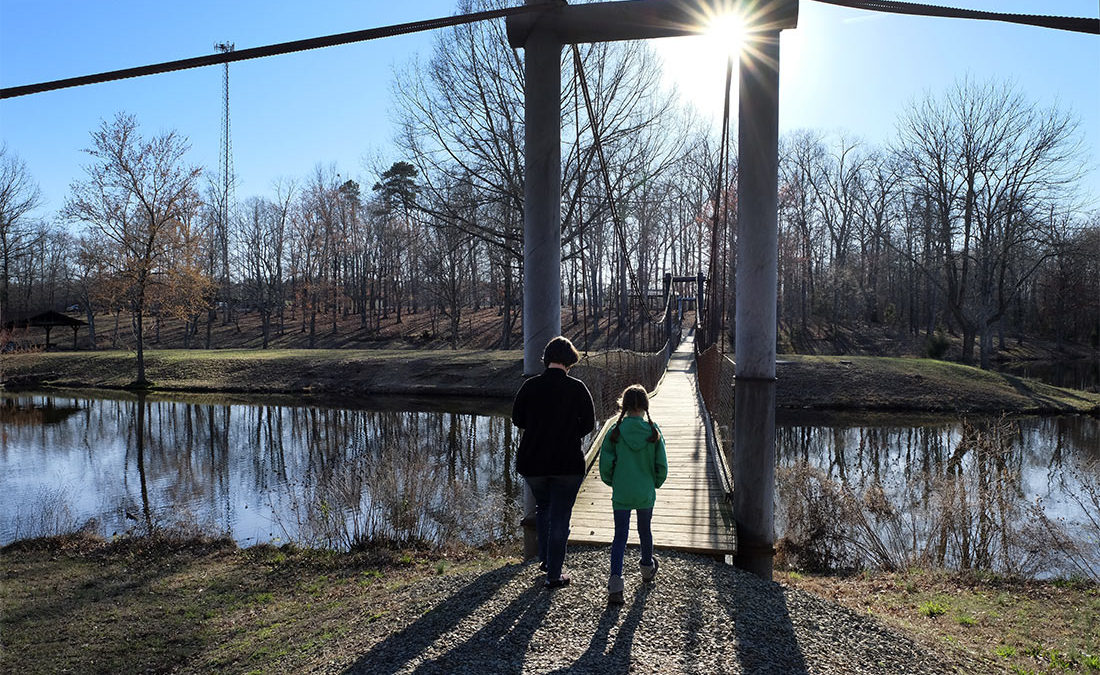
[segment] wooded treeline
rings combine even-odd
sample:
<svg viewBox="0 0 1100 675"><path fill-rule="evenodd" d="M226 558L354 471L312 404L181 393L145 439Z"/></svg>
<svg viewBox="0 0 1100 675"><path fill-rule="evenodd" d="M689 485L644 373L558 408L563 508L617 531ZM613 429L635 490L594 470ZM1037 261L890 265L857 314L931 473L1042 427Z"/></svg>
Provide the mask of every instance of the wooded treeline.
<svg viewBox="0 0 1100 675"><path fill-rule="evenodd" d="M281 180L269 193L240 199L223 222L217 179L186 163L187 140L173 132L144 139L135 119L122 113L93 132L86 172L53 222L36 219L37 189L21 160L5 149L0 160L0 306L4 319L47 309L77 308L92 325L109 314L132 313L140 349L142 325L170 319L186 322L187 347L210 347L211 327L245 315L258 316L265 348L273 335L288 332L346 331L348 316L367 334L409 313L429 312L454 345L462 343L462 317L472 309L498 308L501 348L517 348L510 336L520 319L522 294L523 92L522 55L508 47L502 22L467 25L440 33L432 57L395 78L393 92L399 162L370 168L354 180L321 163L304 178ZM915 102L899 117L897 138L881 145L812 129L789 133L780 142L780 329L787 346L875 327L941 353L948 333L961 337L963 359L987 365L999 341L1035 338L1096 345L1100 331L1100 213L1081 181L1086 160L1075 119L1055 106L1043 106L1006 83L961 81ZM727 166L720 186L718 130L706 128L678 98L659 85L660 64L644 43L590 45L563 52L562 323L580 325L591 347L633 346L626 327L639 320L638 299L660 291L662 275L707 275L721 326L732 317L736 166ZM575 64L579 62L593 99L587 111ZM596 138L606 158L607 176L602 175Z"/></svg>

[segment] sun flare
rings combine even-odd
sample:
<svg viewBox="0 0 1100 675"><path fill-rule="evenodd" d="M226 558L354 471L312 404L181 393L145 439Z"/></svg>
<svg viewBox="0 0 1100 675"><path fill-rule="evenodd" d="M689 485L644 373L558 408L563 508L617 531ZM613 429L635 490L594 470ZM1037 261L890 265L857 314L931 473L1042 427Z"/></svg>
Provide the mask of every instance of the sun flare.
<svg viewBox="0 0 1100 675"><path fill-rule="evenodd" d="M734 57L739 53L745 40L746 30L743 18L735 12L728 12L712 18L705 33L706 38L714 44L715 48Z"/></svg>
<svg viewBox="0 0 1100 675"><path fill-rule="evenodd" d="M727 64L731 58L737 64L741 50L747 47L748 33L743 17L732 7L725 7L721 12L698 17L698 24L702 29L699 34L690 37L672 38L654 41L654 47L664 62L664 79L672 85L700 112L709 117L720 116L725 102L724 87Z"/></svg>

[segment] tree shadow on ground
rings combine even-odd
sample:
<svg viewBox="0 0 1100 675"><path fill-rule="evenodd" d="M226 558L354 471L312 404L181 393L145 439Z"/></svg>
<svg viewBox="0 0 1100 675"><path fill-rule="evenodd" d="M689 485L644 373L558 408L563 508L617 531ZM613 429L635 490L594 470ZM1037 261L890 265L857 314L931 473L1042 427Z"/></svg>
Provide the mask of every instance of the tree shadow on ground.
<svg viewBox="0 0 1100 675"><path fill-rule="evenodd" d="M1063 411L1068 412L1072 410L1072 404L1081 404L1088 405L1095 402L1084 393L1073 389L1064 388L1058 391L1060 398L1042 393L1037 390L1036 382L1013 375L998 373L1003 382L1012 387L1016 392L1030 401L1035 408L1041 411Z"/></svg>
<svg viewBox="0 0 1100 675"><path fill-rule="evenodd" d="M714 581L720 589L718 594L719 602L731 620L737 641L737 655L742 672L757 675L807 675L809 671L797 639L788 609L784 590L780 585L746 577Z"/></svg>
<svg viewBox="0 0 1100 675"><path fill-rule="evenodd" d="M18 646L0 660L0 672L152 672L165 670L167 663L184 664L204 653L207 647L204 625L192 617L227 613L237 606L249 604L262 586L244 567L234 568L204 584L206 593L191 593L186 578L206 565L223 565L226 556L232 556L236 546L228 539L188 542L154 538L129 538L107 545L93 535L78 534L21 541L3 548L0 554L7 561L1 583L13 582L3 612L4 641ZM56 584L47 589L42 578L57 578ZM142 639L133 639L139 625Z"/></svg>
<svg viewBox="0 0 1100 675"><path fill-rule="evenodd" d="M496 593L528 567L520 565L510 565L481 575L465 586L451 594L406 628L390 635L372 648L347 669L344 673L394 673L407 668L442 637L450 633L465 619L471 616ZM460 652L466 654L468 650L489 649L491 655L506 647L518 651L520 660L535 628L540 624L549 600L540 583L522 593L467 640L434 661L421 664L414 672L449 672L445 664ZM518 622L524 629L514 629L512 625Z"/></svg>

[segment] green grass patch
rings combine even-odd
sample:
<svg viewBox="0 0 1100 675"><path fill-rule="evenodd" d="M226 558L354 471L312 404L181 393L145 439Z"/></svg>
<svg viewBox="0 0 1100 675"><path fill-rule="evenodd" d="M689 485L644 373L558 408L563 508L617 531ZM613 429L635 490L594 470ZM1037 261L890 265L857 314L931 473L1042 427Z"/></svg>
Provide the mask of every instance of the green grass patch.
<svg viewBox="0 0 1100 675"><path fill-rule="evenodd" d="M940 616L947 613L948 609L945 604L937 600L932 600L922 604L919 610L920 614L932 618Z"/></svg>

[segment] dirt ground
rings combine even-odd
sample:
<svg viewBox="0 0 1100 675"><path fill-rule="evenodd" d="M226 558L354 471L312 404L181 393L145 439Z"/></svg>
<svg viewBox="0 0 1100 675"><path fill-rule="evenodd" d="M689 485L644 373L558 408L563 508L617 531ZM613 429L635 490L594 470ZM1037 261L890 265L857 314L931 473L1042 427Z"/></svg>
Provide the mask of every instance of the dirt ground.
<svg viewBox="0 0 1100 675"><path fill-rule="evenodd" d="M429 604L445 600L451 575L478 575L519 561L517 549L426 551L402 550L338 553L260 546L241 550L226 540L178 539L167 536L107 542L80 534L21 542L3 548L0 572L0 671L10 673L109 672L195 672L288 673L329 671L357 660L364 639L379 640ZM1076 582L1041 582L913 571L842 576L819 576L777 572L778 583L805 590L860 613L869 613L951 662L982 665L958 671L976 673L1100 673L1100 591L1095 585Z"/></svg>

